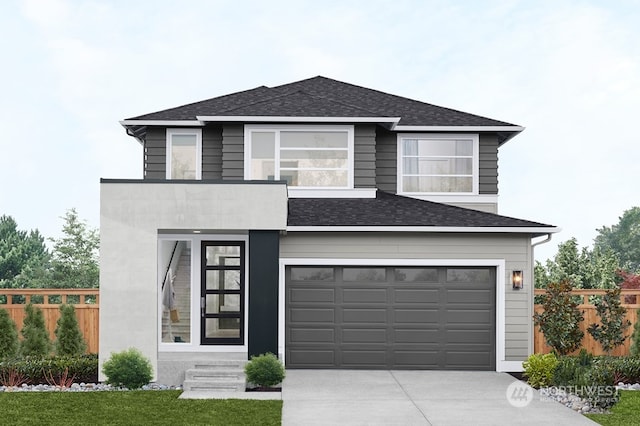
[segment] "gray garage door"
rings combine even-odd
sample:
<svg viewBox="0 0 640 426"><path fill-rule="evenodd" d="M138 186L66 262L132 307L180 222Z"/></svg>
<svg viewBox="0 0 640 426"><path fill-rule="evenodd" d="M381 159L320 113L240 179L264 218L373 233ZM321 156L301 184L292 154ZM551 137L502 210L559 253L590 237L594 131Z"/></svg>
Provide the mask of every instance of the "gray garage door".
<svg viewBox="0 0 640 426"><path fill-rule="evenodd" d="M294 266L286 268L286 363L288 368L440 369L495 370L495 268L464 267L370 267Z"/></svg>

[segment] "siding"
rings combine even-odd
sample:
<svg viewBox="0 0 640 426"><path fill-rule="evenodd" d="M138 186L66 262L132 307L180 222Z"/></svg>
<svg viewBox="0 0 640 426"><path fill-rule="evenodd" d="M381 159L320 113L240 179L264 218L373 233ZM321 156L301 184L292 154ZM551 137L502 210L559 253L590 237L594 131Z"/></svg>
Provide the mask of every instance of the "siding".
<svg viewBox="0 0 640 426"><path fill-rule="evenodd" d="M376 138L376 180L377 188L386 192L397 193L397 134L378 127ZM493 134L480 134L479 138L479 194L498 194L498 144L497 135Z"/></svg>
<svg viewBox="0 0 640 426"><path fill-rule="evenodd" d="M222 161L223 157L222 148L223 135L221 126L217 125L213 126L207 126L203 128L202 143L202 179L213 179L218 180L222 178Z"/></svg>
<svg viewBox="0 0 640 426"><path fill-rule="evenodd" d="M506 361L522 361L533 351L531 342L532 324L531 314L533 272L532 274L530 239L528 235L509 235L489 234L481 235L465 234L361 233L289 233L280 240L280 257L285 258L312 258L421 259L505 259L505 273L506 290L505 295L505 337ZM524 270L525 285L523 290L515 291L511 289L510 274L512 270Z"/></svg>
<svg viewBox="0 0 640 426"><path fill-rule="evenodd" d="M144 148L144 171L143 175L144 179L166 179L166 128L162 127L148 127Z"/></svg>
<svg viewBox="0 0 640 426"><path fill-rule="evenodd" d="M376 136L375 125L356 125L354 129L354 188L376 188Z"/></svg>
<svg viewBox="0 0 640 426"><path fill-rule="evenodd" d="M244 126L241 124L224 124L222 132L222 180L240 180L244 179Z"/></svg>
<svg viewBox="0 0 640 426"><path fill-rule="evenodd" d="M386 130L380 127L376 127L376 159L375 163L376 169L376 186L380 190L395 194L397 190L397 134Z"/></svg>

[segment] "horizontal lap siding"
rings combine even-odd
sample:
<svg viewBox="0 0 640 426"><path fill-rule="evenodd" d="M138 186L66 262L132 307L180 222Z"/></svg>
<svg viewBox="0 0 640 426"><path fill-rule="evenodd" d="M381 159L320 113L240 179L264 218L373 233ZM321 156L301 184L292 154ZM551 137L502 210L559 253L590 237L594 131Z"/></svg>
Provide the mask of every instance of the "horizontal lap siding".
<svg viewBox="0 0 640 426"><path fill-rule="evenodd" d="M354 129L354 188L376 188L375 176L376 170L376 134L374 125L356 125Z"/></svg>
<svg viewBox="0 0 640 426"><path fill-rule="evenodd" d="M209 179L218 180L222 178L222 143L223 139L221 126L217 125L213 126L207 126L203 128L202 143L202 179Z"/></svg>
<svg viewBox="0 0 640 426"><path fill-rule="evenodd" d="M312 258L415 259L504 259L506 264L505 277L506 288L505 305L507 313L505 321L506 343L506 360L524 360L532 350L530 346L530 335L532 328L531 312L532 270L530 250L530 239L528 235L439 234L382 233L289 233L281 238L280 253L281 258ZM510 276L512 270L525 270L525 285L523 290L515 291L511 289Z"/></svg>
<svg viewBox="0 0 640 426"><path fill-rule="evenodd" d="M233 124L224 124L222 134L222 180L240 180L244 179L244 129L243 125Z"/></svg>
<svg viewBox="0 0 640 426"><path fill-rule="evenodd" d="M144 179L166 179L166 128L162 127L148 127L144 147Z"/></svg>
<svg viewBox="0 0 640 426"><path fill-rule="evenodd" d="M479 153L479 194L498 194L498 144L497 135L493 134L480 134Z"/></svg>
<svg viewBox="0 0 640 426"><path fill-rule="evenodd" d="M375 156L376 176L376 184L377 188L383 191L395 194L397 189L397 134L386 130L380 127L376 127L376 152Z"/></svg>

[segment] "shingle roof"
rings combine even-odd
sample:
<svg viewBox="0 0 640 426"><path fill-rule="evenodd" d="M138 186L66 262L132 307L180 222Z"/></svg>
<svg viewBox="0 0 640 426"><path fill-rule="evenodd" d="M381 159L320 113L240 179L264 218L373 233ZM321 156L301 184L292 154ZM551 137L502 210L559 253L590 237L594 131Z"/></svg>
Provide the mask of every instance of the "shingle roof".
<svg viewBox="0 0 640 426"><path fill-rule="evenodd" d="M270 88L264 86L152 113L130 118L127 120L195 120L197 116L291 116L296 117L315 116L338 117L401 117L399 125L416 126L515 126L508 123L426 103L323 77L318 76L304 80Z"/></svg>
<svg viewBox="0 0 640 426"><path fill-rule="evenodd" d="M550 225L469 209L396 195L377 190L376 198L360 198L356 199L334 198L289 198L288 226L374 226L387 227L391 226L450 227L524 228L555 228Z"/></svg>

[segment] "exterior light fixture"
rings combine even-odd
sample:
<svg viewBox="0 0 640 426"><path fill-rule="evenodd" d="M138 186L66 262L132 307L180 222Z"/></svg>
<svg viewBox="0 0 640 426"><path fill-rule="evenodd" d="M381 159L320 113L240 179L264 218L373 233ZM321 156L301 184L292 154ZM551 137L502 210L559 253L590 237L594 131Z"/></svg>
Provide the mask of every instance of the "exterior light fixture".
<svg viewBox="0 0 640 426"><path fill-rule="evenodd" d="M523 271L519 270L516 270L512 271L512 285L514 290L519 290L523 288Z"/></svg>

